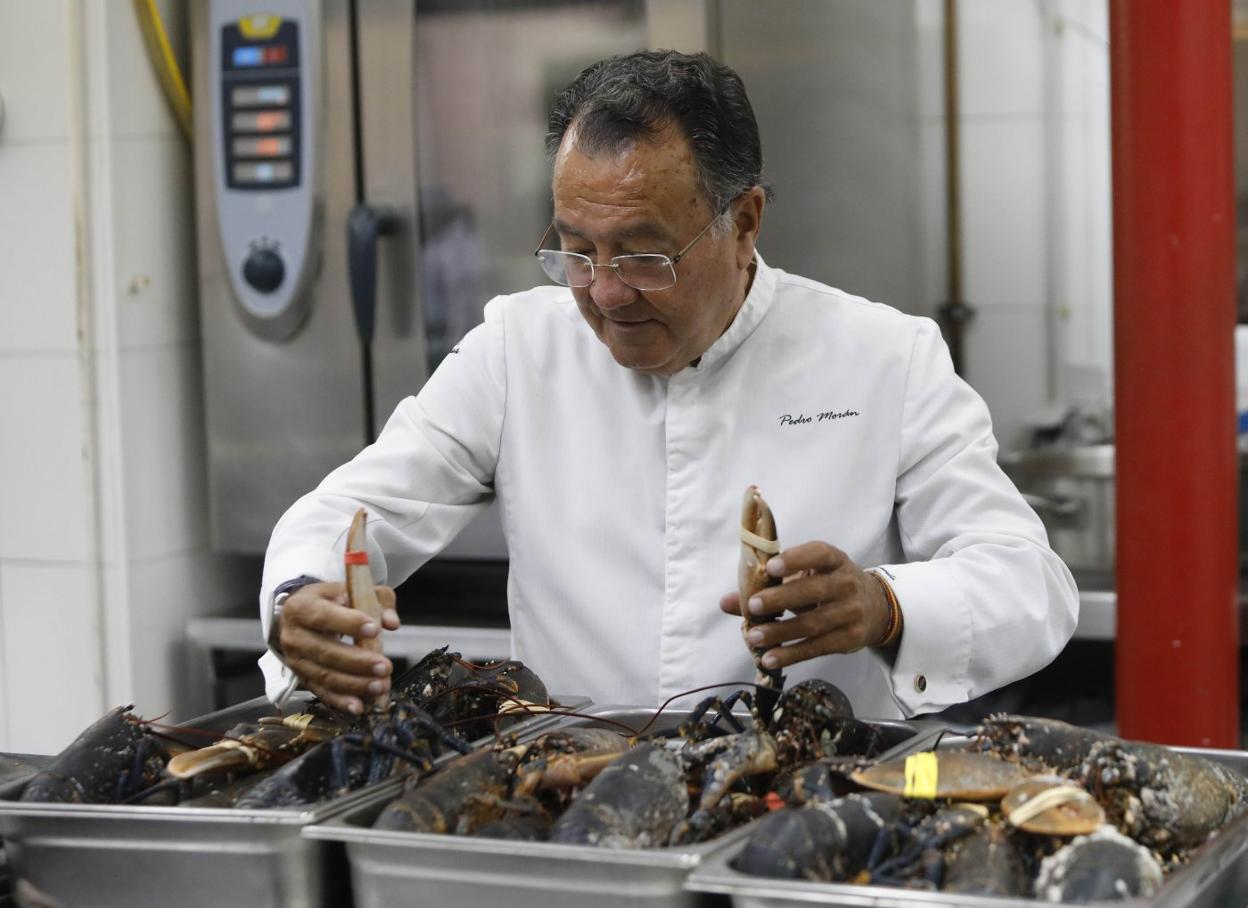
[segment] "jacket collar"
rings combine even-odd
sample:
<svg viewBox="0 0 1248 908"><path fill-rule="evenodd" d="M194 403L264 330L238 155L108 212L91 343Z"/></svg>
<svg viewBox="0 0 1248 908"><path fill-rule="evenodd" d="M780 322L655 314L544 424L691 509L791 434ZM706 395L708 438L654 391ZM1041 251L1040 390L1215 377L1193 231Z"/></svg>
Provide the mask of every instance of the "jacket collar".
<svg viewBox="0 0 1248 908"><path fill-rule="evenodd" d="M776 284L776 272L767 265L756 249L755 256L755 274L746 298L726 331L716 339L700 358L696 366L690 366L676 374L705 374L709 368L728 357L740 347L760 323L769 310L774 299Z"/></svg>

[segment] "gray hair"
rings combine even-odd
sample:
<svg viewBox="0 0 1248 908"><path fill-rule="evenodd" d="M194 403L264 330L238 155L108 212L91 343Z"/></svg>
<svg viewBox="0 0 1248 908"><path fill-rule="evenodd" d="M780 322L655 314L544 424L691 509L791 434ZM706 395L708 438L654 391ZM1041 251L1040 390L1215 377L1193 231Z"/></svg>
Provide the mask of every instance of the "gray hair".
<svg viewBox="0 0 1248 908"><path fill-rule="evenodd" d="M673 51L644 51L604 59L585 68L557 98L550 115L545 148L552 161L568 129L575 124L577 144L590 154L599 151L618 152L635 140L658 141L673 124L681 130L691 145L703 189L715 213L723 214L734 199L755 186L762 186L770 199L772 191L762 178L762 154L757 122L739 75L704 53L689 55Z"/></svg>

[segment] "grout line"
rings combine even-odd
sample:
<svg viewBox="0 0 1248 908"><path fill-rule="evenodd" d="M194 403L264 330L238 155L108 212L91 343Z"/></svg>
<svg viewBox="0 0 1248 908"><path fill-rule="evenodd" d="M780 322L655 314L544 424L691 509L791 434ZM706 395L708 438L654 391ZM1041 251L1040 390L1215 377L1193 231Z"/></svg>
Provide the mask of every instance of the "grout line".
<svg viewBox="0 0 1248 908"><path fill-rule="evenodd" d="M50 147L70 147L73 143L73 138L71 134L42 136L15 136L5 133L2 147L6 148L27 150Z"/></svg>
<svg viewBox="0 0 1248 908"><path fill-rule="evenodd" d="M0 567L37 568L55 569L74 568L93 569L98 566L94 559L45 559L37 558L0 556Z"/></svg>
<svg viewBox="0 0 1248 908"><path fill-rule="evenodd" d="M200 338L196 338L123 344L118 348L119 355L133 352L138 353L163 352L183 348L193 351L197 350L200 344ZM46 350L24 348L8 349L0 347L0 358L23 359L39 359L76 358L80 355L78 349Z"/></svg>

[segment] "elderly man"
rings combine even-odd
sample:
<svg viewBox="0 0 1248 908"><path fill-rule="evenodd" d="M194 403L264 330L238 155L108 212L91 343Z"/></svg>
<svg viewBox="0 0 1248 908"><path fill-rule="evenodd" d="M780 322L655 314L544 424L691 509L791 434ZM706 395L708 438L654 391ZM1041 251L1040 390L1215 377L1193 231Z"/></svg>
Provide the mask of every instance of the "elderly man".
<svg viewBox="0 0 1248 908"><path fill-rule="evenodd" d="M401 583L498 496L511 559L508 592L513 651L556 689L606 702L650 704L703 685L755 677L736 613L778 617L750 632L767 668L786 668L790 681L818 675L840 685L863 716L913 715L961 702L1037 670L1058 654L1076 625L1077 594L1069 572L1049 548L1042 526L998 467L986 405L955 375L936 325L768 266L756 249L767 199L757 125L739 77L705 55L646 52L601 61L582 72L556 102L550 121L554 218L536 254L553 285L499 298L418 393L400 403L378 440L292 507L273 531L260 599L271 651L262 660L271 697L280 701L299 681L331 704L355 712L389 684L390 662L340 641L383 631L345 606L341 568L344 532L355 508L369 509L373 571L380 583ZM784 582L741 604L735 592L740 500L746 486L759 484L776 515L782 547L766 569ZM386 628L398 627L392 592L383 588Z"/></svg>

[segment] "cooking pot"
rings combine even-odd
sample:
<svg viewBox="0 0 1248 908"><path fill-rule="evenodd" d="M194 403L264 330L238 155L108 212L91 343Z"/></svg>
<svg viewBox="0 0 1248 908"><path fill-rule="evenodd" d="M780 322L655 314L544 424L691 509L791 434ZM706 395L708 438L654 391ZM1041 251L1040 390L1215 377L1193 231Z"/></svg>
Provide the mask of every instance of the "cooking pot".
<svg viewBox="0 0 1248 908"><path fill-rule="evenodd" d="M1001 455L1000 464L1045 524L1051 546L1076 576L1081 587L1110 589L1114 586L1115 530L1114 504L1115 450L1112 444L1041 448Z"/></svg>

